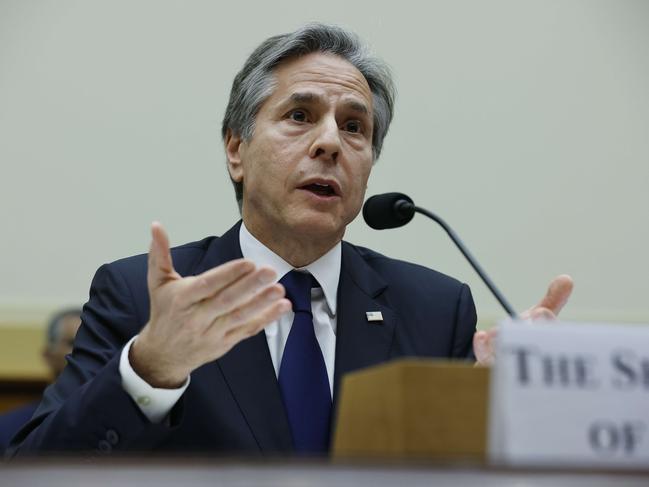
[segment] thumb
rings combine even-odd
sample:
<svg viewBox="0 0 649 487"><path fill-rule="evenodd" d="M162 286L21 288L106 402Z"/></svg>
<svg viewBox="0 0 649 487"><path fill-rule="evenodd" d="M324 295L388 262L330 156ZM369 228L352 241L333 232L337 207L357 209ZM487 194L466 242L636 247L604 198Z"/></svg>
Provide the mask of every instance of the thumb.
<svg viewBox="0 0 649 487"><path fill-rule="evenodd" d="M560 275L553 279L549 286L546 294L537 306L539 307L549 309L557 316L567 302L573 290L573 280L569 275L565 275Z"/></svg>
<svg viewBox="0 0 649 487"><path fill-rule="evenodd" d="M170 280L179 277L174 269L169 247L169 238L161 223L154 221L151 226L151 231L152 239L148 256L148 263L147 280L150 289L155 289Z"/></svg>

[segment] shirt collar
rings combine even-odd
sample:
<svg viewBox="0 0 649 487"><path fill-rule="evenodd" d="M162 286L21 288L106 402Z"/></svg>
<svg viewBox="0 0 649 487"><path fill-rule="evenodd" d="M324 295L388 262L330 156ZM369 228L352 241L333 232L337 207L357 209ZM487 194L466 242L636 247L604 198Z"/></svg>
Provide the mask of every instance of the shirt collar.
<svg viewBox="0 0 649 487"><path fill-rule="evenodd" d="M341 265L341 245L339 241L335 246L322 256L312 263L298 269L309 271L315 277L322 288L329 309L335 316L337 307L337 294ZM258 266L266 265L272 268L277 272L278 280L295 268L288 263L258 240L249 232L243 222L240 227L239 237L240 245L243 257L252 261Z"/></svg>

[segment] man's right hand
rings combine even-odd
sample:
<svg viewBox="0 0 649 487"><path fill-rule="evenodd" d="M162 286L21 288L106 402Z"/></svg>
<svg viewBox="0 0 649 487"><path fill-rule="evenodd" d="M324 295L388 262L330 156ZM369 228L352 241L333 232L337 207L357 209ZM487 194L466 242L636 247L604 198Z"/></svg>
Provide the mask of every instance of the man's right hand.
<svg viewBox="0 0 649 487"><path fill-rule="evenodd" d="M153 222L152 227L152 241L149 253L147 278L150 301L150 318L131 347L129 357L130 365L138 375L154 388L176 388L181 386L193 370L224 355L239 342L256 334L291 308L291 302L284 298L284 289L281 284L275 283L276 273L269 267L256 267L250 260L240 259L226 263L196 276L182 277L174 270L167 235L160 222Z"/></svg>

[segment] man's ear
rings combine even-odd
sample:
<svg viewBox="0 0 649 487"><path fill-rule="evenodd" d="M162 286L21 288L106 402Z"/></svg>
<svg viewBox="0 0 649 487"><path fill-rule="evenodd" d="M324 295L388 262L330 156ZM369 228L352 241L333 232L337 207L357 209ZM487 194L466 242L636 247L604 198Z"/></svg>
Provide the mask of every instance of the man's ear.
<svg viewBox="0 0 649 487"><path fill-rule="evenodd" d="M243 179L243 167L241 161L241 146L243 142L241 136L233 134L232 130L228 129L224 140L228 169L231 179L236 182L241 182Z"/></svg>

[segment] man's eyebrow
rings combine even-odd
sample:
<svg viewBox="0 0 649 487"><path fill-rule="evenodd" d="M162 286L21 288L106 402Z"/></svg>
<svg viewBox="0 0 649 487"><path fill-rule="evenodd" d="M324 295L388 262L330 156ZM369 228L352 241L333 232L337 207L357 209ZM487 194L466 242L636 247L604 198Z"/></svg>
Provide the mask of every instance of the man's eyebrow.
<svg viewBox="0 0 649 487"><path fill-rule="evenodd" d="M295 92L289 98L290 102L298 104L302 103L307 104L325 102L322 96L316 93L310 92ZM365 115L369 115L369 110L365 103L353 100L350 100L343 103L347 108Z"/></svg>
<svg viewBox="0 0 649 487"><path fill-rule="evenodd" d="M369 110L365 104L357 101L349 101L344 104L348 107L348 108L352 110L363 114L364 115L369 115Z"/></svg>
<svg viewBox="0 0 649 487"><path fill-rule="evenodd" d="M290 97L290 101L297 103L311 103L318 102L322 101L322 97L312 92L295 92Z"/></svg>

